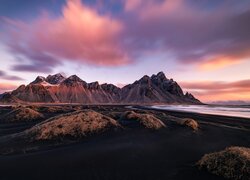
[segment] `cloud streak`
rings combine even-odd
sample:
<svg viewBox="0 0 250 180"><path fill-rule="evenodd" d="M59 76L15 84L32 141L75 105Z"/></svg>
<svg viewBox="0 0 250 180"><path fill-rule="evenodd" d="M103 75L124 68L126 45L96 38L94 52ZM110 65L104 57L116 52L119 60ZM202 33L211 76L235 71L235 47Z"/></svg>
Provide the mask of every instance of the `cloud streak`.
<svg viewBox="0 0 250 180"><path fill-rule="evenodd" d="M188 91L193 93L195 95L201 99L205 101L212 101L220 99L227 100L250 100L250 81L248 78L247 80L243 80L231 82L210 81L206 82L202 81L203 82L182 82L180 83L183 88Z"/></svg>
<svg viewBox="0 0 250 180"><path fill-rule="evenodd" d="M9 80L17 81L20 80L25 80L17 76L11 75L6 74L5 72L0 70L0 79Z"/></svg>
<svg viewBox="0 0 250 180"><path fill-rule="evenodd" d="M210 90L214 89L216 90L220 90L225 89L223 90L230 89L241 88L245 89L250 89L250 80L248 79L246 80L237 81L231 82L225 82L217 81L211 82L213 81L203 82L205 81L197 82L182 82L181 84L184 88L196 90Z"/></svg>

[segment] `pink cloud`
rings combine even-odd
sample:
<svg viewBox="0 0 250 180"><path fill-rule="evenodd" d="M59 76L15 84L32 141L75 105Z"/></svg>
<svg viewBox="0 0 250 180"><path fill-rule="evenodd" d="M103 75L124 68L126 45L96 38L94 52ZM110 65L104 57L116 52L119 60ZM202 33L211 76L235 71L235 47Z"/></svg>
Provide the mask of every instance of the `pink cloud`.
<svg viewBox="0 0 250 180"><path fill-rule="evenodd" d="M8 80L12 80L14 81L25 80L22 78L14 75L10 75L5 72L1 70L0 71L0 79Z"/></svg>
<svg viewBox="0 0 250 180"><path fill-rule="evenodd" d="M94 65L113 66L123 65L129 63L129 59L127 55L123 50L118 40L118 35L122 32L123 28L122 23L108 16L98 14L97 12L82 4L80 0L76 0L72 1L68 0L66 5L62 10L62 17L58 18L52 18L45 14L33 22L28 24L28 23L13 21L14 20L5 19L6 22L13 27L8 40L8 44L12 52L24 56L22 59L28 59L32 60L31 64L22 64L18 65L13 69L20 70L30 70L34 69L38 66L42 67L43 64L48 66L43 69L46 71L50 71L49 65L50 66L61 64L61 59L81 62Z"/></svg>
<svg viewBox="0 0 250 180"><path fill-rule="evenodd" d="M3 93L7 91L10 91L17 88L17 86L13 84L5 83L0 83L0 93Z"/></svg>
<svg viewBox="0 0 250 180"><path fill-rule="evenodd" d="M128 11L134 11L138 14L140 19L143 20L150 20L162 18L171 15L180 15L184 14L183 11L185 11L186 16L187 14L188 9L185 3L185 1L181 0L165 0L161 1L149 0L143 0L145 1L139 0L126 0L125 3L125 10Z"/></svg>
<svg viewBox="0 0 250 180"><path fill-rule="evenodd" d="M127 11L131 11L136 9L144 2L141 0L126 0L125 3L125 10Z"/></svg>
<svg viewBox="0 0 250 180"><path fill-rule="evenodd" d="M197 70L212 70L219 69L248 60L250 56L250 32L250 24L248 23L250 16L250 7L248 4L242 10L240 4L234 1L230 1L231 7L226 3L219 3L214 7L208 8L202 4L209 2L177 0L121 0L124 6L123 11L117 13L109 8L101 14L95 10L82 4L80 0L68 0L62 11L62 15L56 18L52 18L46 13L42 16L34 21L29 23L3 18L11 27L11 33L5 33L4 35L12 52L17 58L18 64L12 67L13 70L22 71L33 71L48 72L52 71L53 67L59 65L64 61L71 61L94 65L105 66L117 66L129 64L132 60L134 61L146 58L155 52L168 53L183 67L188 64L197 65ZM101 7L105 7L111 2L98 1Z"/></svg>

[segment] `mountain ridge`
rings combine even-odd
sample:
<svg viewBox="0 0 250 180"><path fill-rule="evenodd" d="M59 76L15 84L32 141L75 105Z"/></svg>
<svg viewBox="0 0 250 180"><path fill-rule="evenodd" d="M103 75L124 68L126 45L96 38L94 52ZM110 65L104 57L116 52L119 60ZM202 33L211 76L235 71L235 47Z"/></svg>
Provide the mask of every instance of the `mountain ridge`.
<svg viewBox="0 0 250 180"><path fill-rule="evenodd" d="M42 76L38 76L34 81L27 85L22 85L11 92L3 94L0 98L0 102L5 103L19 103L23 102L38 103L78 103L93 104L104 103L110 104L114 103L121 104L153 104L160 103L171 104L175 103L184 104L203 104L190 93L184 94L182 89L174 79L168 79L163 72L160 72L151 76L146 75L130 84L120 88L112 84L105 83L100 85L98 81L87 83L76 75L72 75L66 78L59 73L54 75L48 75L46 78Z"/></svg>

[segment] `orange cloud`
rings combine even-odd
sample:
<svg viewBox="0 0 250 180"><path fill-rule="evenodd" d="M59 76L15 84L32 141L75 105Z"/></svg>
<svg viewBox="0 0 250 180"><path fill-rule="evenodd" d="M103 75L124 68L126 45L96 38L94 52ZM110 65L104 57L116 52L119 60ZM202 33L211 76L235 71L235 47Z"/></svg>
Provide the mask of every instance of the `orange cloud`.
<svg viewBox="0 0 250 180"><path fill-rule="evenodd" d="M181 82L182 87L187 88L185 89L200 90L215 90L230 89L239 88L246 89L250 89L250 80L243 80L239 81L232 82L216 81L207 81L187 82Z"/></svg>
<svg viewBox="0 0 250 180"><path fill-rule="evenodd" d="M214 81L213 83L212 81L206 82L182 82L180 83L183 88L189 92L193 93L196 97L205 102L208 102L222 100L242 100L246 101L250 100L250 80L240 80L242 81L228 82L218 82Z"/></svg>
<svg viewBox="0 0 250 180"><path fill-rule="evenodd" d="M199 99L204 102L222 101L236 101L240 100L245 101L249 101L250 99L250 89L241 91L243 90L235 91L237 90L229 91L206 91L202 92L194 91L189 91L192 93Z"/></svg>
<svg viewBox="0 0 250 180"><path fill-rule="evenodd" d="M0 83L0 93L4 93L5 92L10 91L17 88L17 86L13 84L5 83Z"/></svg>
<svg viewBox="0 0 250 180"><path fill-rule="evenodd" d="M232 57L224 56L218 56L220 57L215 57L217 58L206 60L208 61L200 62L202 63L198 65L200 66L198 66L200 70L205 71L210 71L219 69L229 66L241 63L242 61L242 59L237 59Z"/></svg>

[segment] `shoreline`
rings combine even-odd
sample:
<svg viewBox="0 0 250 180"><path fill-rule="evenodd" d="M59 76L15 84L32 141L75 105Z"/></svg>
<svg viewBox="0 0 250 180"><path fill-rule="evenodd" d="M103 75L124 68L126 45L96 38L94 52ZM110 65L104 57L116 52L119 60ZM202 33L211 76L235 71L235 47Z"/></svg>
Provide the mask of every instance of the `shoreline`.
<svg viewBox="0 0 250 180"><path fill-rule="evenodd" d="M191 113L198 115L205 115L218 116L227 117L238 118L249 119L250 121L250 115L249 117L245 115L239 115L241 116L234 115L230 115L218 114L214 114L211 112L212 113L201 112L197 112L185 110L181 110L175 109L177 110L172 109L168 109L153 107L152 106L155 106L153 105L151 106L133 106L133 107L137 107L143 109L159 111L163 111L176 113L182 113L193 114ZM215 106L218 107L232 107L232 106ZM210 105L213 106L215 105ZM236 106L233 106L233 108L234 107ZM210 106L209 104L208 106ZM238 107L237 105L236 107Z"/></svg>
<svg viewBox="0 0 250 180"><path fill-rule="evenodd" d="M133 106L136 108L143 110L149 110L166 113L169 115L182 118L191 118L201 122L210 123L210 124L215 123L215 125L225 124L233 127L247 127L248 131L250 131L250 118L240 117L231 116L217 115L207 114L192 112L177 111L169 110L158 109L152 108L145 106Z"/></svg>

